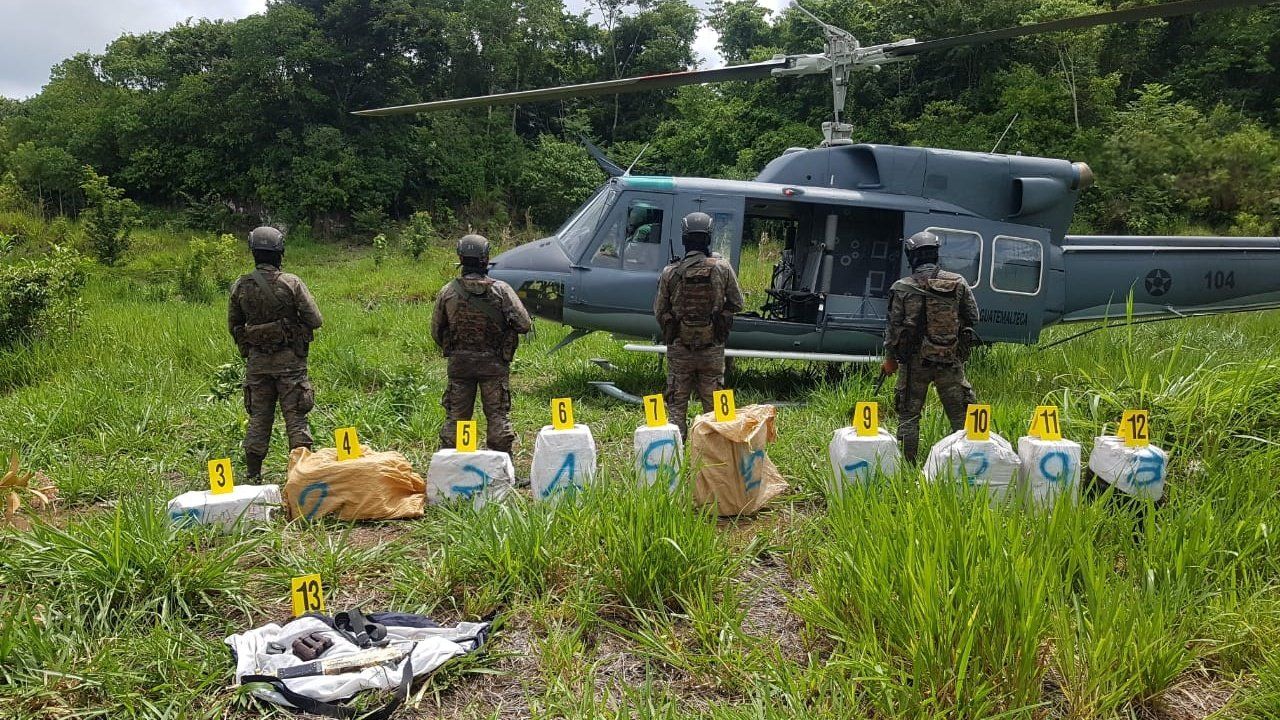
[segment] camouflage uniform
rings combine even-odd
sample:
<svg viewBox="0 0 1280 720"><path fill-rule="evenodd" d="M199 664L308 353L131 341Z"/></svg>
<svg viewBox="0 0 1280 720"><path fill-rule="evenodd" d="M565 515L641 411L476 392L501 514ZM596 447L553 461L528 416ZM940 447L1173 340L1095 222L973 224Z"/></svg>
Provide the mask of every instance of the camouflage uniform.
<svg viewBox="0 0 1280 720"><path fill-rule="evenodd" d="M314 299L302 280L271 265L260 264L254 272L241 277L232 287L228 311L229 330L246 362L246 378L244 384L244 404L250 418L243 446L246 455L261 457L267 454L277 402L284 417L290 448L311 447L313 442L307 417L314 404L314 393L307 373L307 357L314 330L321 326L322 318Z"/></svg>
<svg viewBox="0 0 1280 720"><path fill-rule="evenodd" d="M472 419L478 390L487 424L486 444L489 449L510 454L516 436L510 421L510 366L521 335L531 331L531 320L521 301L508 284L482 274L470 272L444 286L437 297L431 327L432 337L448 359L448 385L441 402L447 414L439 435L442 448L455 447L456 421Z"/></svg>
<svg viewBox="0 0 1280 720"><path fill-rule="evenodd" d="M899 422L898 435L906 459L915 461L918 451L920 418L930 384L934 384L954 432L962 428L967 406L977 401L974 392L964 373L964 362L968 356L964 330L973 327L979 316L976 302L966 280L960 275L939 269L935 264L923 264L909 276L895 283L891 289L888 325L885 342L886 354L902 364L896 387L895 404Z"/></svg>
<svg viewBox="0 0 1280 720"><path fill-rule="evenodd" d="M714 391L723 388L725 364L724 353L734 314L743 309L745 301L732 266L728 262L695 250L667 266L661 275L655 297L654 312L666 344L668 372L665 399L670 421L680 429L682 436L687 438L687 415L690 396L696 391L705 411L711 411Z"/></svg>

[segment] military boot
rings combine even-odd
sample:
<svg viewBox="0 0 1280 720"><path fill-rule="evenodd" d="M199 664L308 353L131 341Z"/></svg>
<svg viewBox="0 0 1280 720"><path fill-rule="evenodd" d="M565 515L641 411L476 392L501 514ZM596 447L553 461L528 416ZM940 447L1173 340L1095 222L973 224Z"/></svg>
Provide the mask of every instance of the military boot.
<svg viewBox="0 0 1280 720"><path fill-rule="evenodd" d="M251 482L261 480L262 470L262 466L265 459L265 455L246 453L245 459L247 470L247 480Z"/></svg>

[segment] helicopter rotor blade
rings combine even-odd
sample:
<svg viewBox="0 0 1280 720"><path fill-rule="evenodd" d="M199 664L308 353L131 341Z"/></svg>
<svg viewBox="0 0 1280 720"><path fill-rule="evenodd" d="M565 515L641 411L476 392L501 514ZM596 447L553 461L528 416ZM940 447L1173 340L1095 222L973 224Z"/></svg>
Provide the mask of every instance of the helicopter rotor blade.
<svg viewBox="0 0 1280 720"><path fill-rule="evenodd" d="M1167 18L1196 13L1209 12L1269 4L1275 0L1180 0L1169 3L1150 5L1087 15L927 41L886 49L884 54L894 57L905 57L927 52L1041 34L1082 29L1091 27L1160 18Z"/></svg>
<svg viewBox="0 0 1280 720"><path fill-rule="evenodd" d="M577 98L604 94L629 93L688 85L768 78L773 70L787 67L790 61L783 57L765 61L712 69L692 70L540 89L518 91L358 111L353 114L364 116L385 116L440 111L482 106L505 105L529 102Z"/></svg>

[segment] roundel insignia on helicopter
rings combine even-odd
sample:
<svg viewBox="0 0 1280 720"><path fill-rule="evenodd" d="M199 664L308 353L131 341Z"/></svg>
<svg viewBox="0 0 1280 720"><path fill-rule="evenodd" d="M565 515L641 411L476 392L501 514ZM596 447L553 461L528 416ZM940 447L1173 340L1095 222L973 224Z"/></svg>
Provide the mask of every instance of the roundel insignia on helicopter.
<svg viewBox="0 0 1280 720"><path fill-rule="evenodd" d="M1156 297L1163 296L1171 289L1172 283L1172 277L1170 273L1163 269L1157 268L1149 272L1145 278L1145 287L1147 291L1151 296Z"/></svg>

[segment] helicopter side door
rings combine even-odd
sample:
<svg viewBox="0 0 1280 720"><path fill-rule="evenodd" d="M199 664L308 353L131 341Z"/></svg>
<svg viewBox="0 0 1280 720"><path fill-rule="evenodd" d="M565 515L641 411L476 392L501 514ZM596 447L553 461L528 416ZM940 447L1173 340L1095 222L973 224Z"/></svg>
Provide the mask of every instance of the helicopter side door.
<svg viewBox="0 0 1280 720"><path fill-rule="evenodd" d="M626 190L621 194L599 229L590 247L573 269L582 299L579 308L590 317L589 325L624 335L646 338L655 336L659 331L652 315L652 305L660 273L672 257L672 234L678 232L679 222L673 219L673 198L671 194Z"/></svg>
<svg viewBox="0 0 1280 720"><path fill-rule="evenodd" d="M937 213L907 213L904 220L904 236L923 230L934 232L941 240L940 267L965 276L973 290L980 312L980 319L976 329L984 341L1035 343L1042 329L1049 290L1049 272L1052 248L1049 230L1038 227L996 222L979 218ZM904 257L902 275L911 272Z"/></svg>

